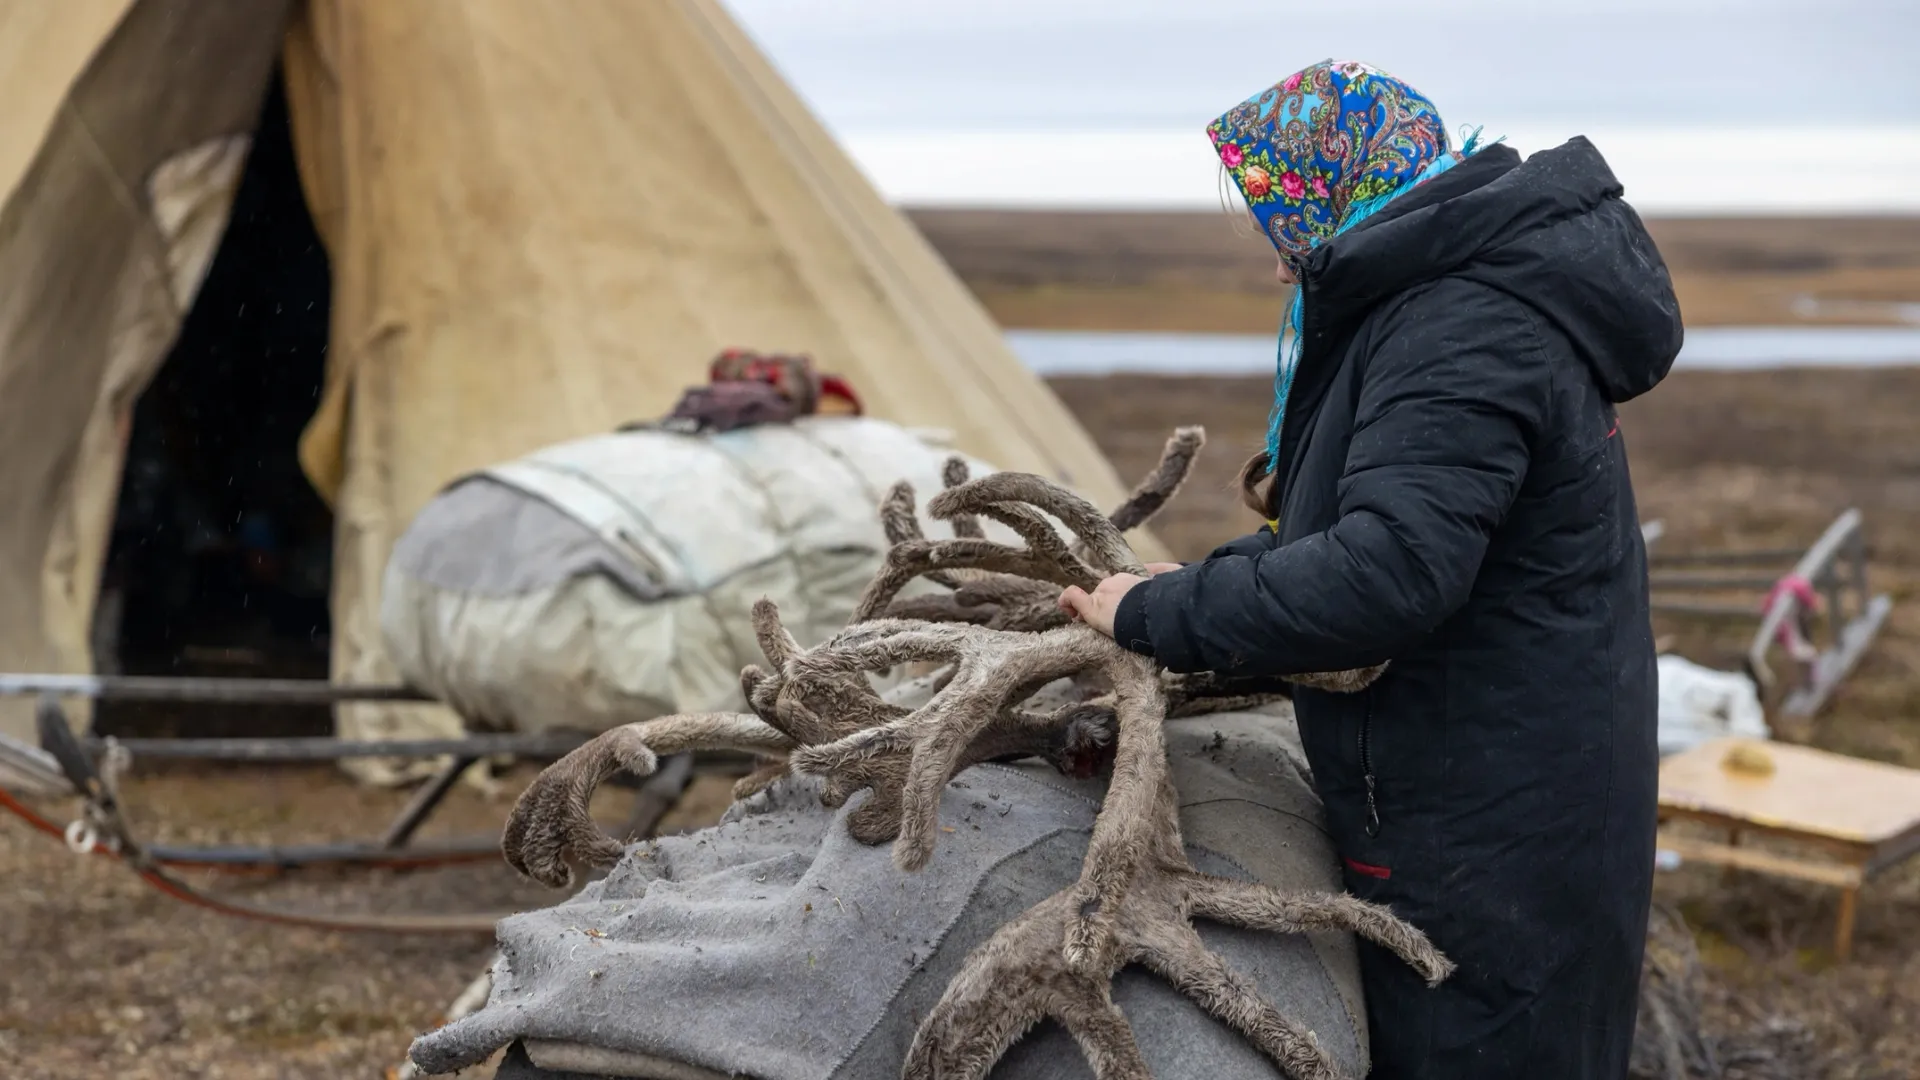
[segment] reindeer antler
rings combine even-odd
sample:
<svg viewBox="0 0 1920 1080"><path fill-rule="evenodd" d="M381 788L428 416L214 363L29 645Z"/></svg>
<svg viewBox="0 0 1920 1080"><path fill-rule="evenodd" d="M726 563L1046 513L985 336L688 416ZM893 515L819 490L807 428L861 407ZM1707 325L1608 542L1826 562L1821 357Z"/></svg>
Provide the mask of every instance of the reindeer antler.
<svg viewBox="0 0 1920 1080"><path fill-rule="evenodd" d="M1024 549L972 537L941 541L928 540L919 528L912 485L897 483L882 503L881 517L891 544L885 563L857 604L852 625L884 616L983 625L992 629L1045 630L1066 624L1070 618L1057 606L1058 587L1075 585L1091 590L1106 573L1146 574L1122 533L1152 518L1182 486L1204 441L1203 429L1179 428L1166 444L1155 468L1112 515L1102 515L1082 498L1039 476L1006 472L970 480L963 460L950 459L943 477L949 486L927 504L930 514L977 534L977 515L1000 521L1028 541ZM1287 682L1333 692L1352 693L1365 689L1387 668L1385 663L1369 668L1288 676ZM953 590L950 594L897 600L900 590L922 575ZM1071 545L1062 541L1040 511L1057 516L1077 538ZM1187 715L1193 700L1208 693L1176 691L1176 710ZM1275 698L1279 695L1265 694L1240 698L1241 706ZM962 579L956 572L988 572Z"/></svg>
<svg viewBox="0 0 1920 1080"><path fill-rule="evenodd" d="M1182 852L1170 787L1153 810L1150 860L1130 886L1113 917L1114 947L1094 964L1075 964L1056 945L1063 933L1070 936L1079 917L1074 889L1063 890L1011 921L971 953L917 1031L903 1073L909 1080L982 1079L1018 1037L1042 1018L1056 1019L1078 1041L1100 1080L1146 1080L1151 1077L1126 1018L1111 1003L1110 981L1121 968L1137 962L1171 983L1207 1011L1239 1031L1295 1080L1337 1080L1340 1073L1312 1035L1262 998L1253 984L1208 948L1190 923L1194 916L1277 934L1346 929L1373 941L1406 960L1431 985L1443 980L1454 968L1420 933L1381 908L1344 895L1288 894L1261 885L1215 877L1195 871Z"/></svg>
<svg viewBox="0 0 1920 1080"><path fill-rule="evenodd" d="M732 713L699 713L672 716L616 727L574 749L541 772L516 801L503 834L502 850L507 862L520 873L553 887L567 886L573 878L569 857L595 865L611 865L623 855L625 848L593 821L589 809L592 796L601 782L621 771L647 776L658 768L658 757L693 750L736 749L762 754L784 754L794 747L792 741L756 717Z"/></svg>
<svg viewBox="0 0 1920 1080"><path fill-rule="evenodd" d="M896 484L879 509L891 547L846 630L806 650L786 630L770 600L754 605L753 628L770 667L743 670L742 691L754 714L694 714L628 725L601 736L549 767L517 802L502 845L514 867L552 885L568 881L567 856L607 863L621 851L586 815L593 788L614 771L651 772L658 754L715 746L743 748L775 759L735 785L738 798L795 770L823 775L828 806L867 788L871 798L847 818L850 833L866 844L893 840L895 863L910 871L924 866L936 848L939 796L952 777L972 764L1005 756L1044 756L1063 771L1086 775L1110 751L1113 771L1078 881L1007 924L974 951L918 1031L905 1068L907 1077L983 1077L1015 1039L1041 1017L1054 1017L1076 1037L1102 1080L1148 1076L1126 1018L1113 1006L1108 985L1122 966L1143 963L1231 1025L1296 1078L1331 1078L1335 1068L1310 1034L1284 1017L1205 945L1190 924L1194 916L1274 932L1343 928L1379 943L1435 983L1452 969L1421 933L1386 910L1347 896L1298 895L1197 872L1185 855L1162 729L1165 719L1265 700L1218 676L1173 676L1084 625L1070 625L1055 603L1065 584L1091 588L1107 573L1145 573L1122 534L1151 518L1181 486L1204 439L1199 428L1182 428L1168 441L1158 466L1110 516L1045 478L1009 472L973 479L961 459L949 461L928 513L952 524L954 539L928 540L919 526L912 487ZM915 710L876 693L868 673L926 661L941 666L930 698ZM1028 704L1040 687L1069 679L1098 693L1048 710ZM1375 670L1299 677L1310 684L1357 690L1379 672ZM946 594L900 599L899 592L918 576L947 587ZM986 539L982 518L1001 523L1025 541L1018 547Z"/></svg>
<svg viewBox="0 0 1920 1080"><path fill-rule="evenodd" d="M1005 477L1021 478L1021 474L995 474L945 489L928 504L933 516L963 523L967 532L976 532L978 515L1001 522L1027 542L1023 548L969 535L946 540L928 540L918 526L913 487L904 481L893 486L881 505L881 519L892 543L882 567L856 605L850 626L882 617L906 584L923 575L960 592L974 587L976 602L992 602L988 597L1030 599L1052 585L1051 597L1068 584L1091 589L1101 578L1034 508L1000 496L999 491L1010 486ZM1108 521L1072 494L1036 478L1028 478L1050 488L1042 497L1062 496L1056 504L1074 514L1068 526L1085 525L1105 532L1100 541L1110 550L1117 546L1130 562L1133 558ZM994 575L983 580L957 578L952 571L986 571Z"/></svg>
<svg viewBox="0 0 1920 1080"><path fill-rule="evenodd" d="M897 484L882 503L881 516L890 543L896 546L853 621L880 615L985 625L993 628L1037 631L1067 624L1069 617L1057 607L1058 587L1071 584L1091 589L1103 574L1085 563L1090 547L1085 534L1071 544L1061 545L1051 525L1031 507L972 485L966 460L955 456L946 463L942 478L947 491L967 486L967 496L948 496L963 504L977 498L993 505L990 509L940 503L938 497L928 510L950 523L957 538L984 539L978 516L999 520L1027 540L1030 555L1049 565L1042 573L990 572L997 568L970 561L980 555L979 549L941 548L927 541L919 526L911 486ZM1039 509L1068 512L1081 528L1096 530L1102 550L1124 552L1120 567L1102 561L1105 572L1144 572L1121 537L1151 519L1184 484L1205 441L1204 428L1183 426L1168 440L1155 467L1106 520L1108 528L1097 525L1098 512L1075 495L1037 478L1029 478L1048 488L1038 500ZM949 595L893 600L911 578L922 575L954 591Z"/></svg>
<svg viewBox="0 0 1920 1080"><path fill-rule="evenodd" d="M1163 448L1161 456L1155 467L1132 491L1125 502L1110 515L1110 520L1117 531L1123 534L1147 523L1176 495L1190 475L1205 441L1205 431L1200 426L1177 428Z"/></svg>

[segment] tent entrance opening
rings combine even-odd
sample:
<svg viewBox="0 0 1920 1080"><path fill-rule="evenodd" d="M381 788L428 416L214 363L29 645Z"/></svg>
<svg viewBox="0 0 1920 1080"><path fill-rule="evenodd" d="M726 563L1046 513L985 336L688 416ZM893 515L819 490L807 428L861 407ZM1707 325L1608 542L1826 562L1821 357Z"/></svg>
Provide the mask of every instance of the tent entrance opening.
<svg viewBox="0 0 1920 1080"><path fill-rule="evenodd" d="M136 407L94 628L95 670L124 674L323 678L328 674L332 515L297 465L297 440L320 400L329 325L329 262L307 209L296 169L281 78L275 71L221 244L176 343ZM101 734L209 736L248 734L331 734L331 716L325 707L185 706L101 702L94 725Z"/></svg>

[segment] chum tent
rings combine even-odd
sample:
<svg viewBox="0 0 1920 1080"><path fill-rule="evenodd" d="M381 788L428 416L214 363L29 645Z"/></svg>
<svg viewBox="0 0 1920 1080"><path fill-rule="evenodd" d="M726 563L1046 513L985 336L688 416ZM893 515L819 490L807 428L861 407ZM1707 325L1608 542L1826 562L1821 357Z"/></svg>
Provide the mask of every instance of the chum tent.
<svg viewBox="0 0 1920 1080"><path fill-rule="evenodd" d="M715 0L246 0L0 0L0 192L0 494L0 671L91 671L91 629L137 403L183 335L224 237L268 93L282 100L300 197L325 255L324 365L299 442L299 467L332 511L330 672L337 681L389 681L377 624L381 572L396 535L443 483L476 468L665 411L710 355L729 345L806 352L856 385L874 416L950 431L957 447L1001 467L1049 474L1110 505L1124 493L1109 465L1063 405L1011 355L989 317L906 220L886 204ZM222 361L260 387L273 388L285 355L232 355ZM0 702L0 732L29 734L29 702Z"/></svg>

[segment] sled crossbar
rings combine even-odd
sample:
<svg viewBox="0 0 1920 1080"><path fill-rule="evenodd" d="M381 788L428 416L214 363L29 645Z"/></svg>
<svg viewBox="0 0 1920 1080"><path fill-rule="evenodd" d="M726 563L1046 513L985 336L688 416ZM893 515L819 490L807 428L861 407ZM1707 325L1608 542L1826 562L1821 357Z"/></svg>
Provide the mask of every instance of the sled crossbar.
<svg viewBox="0 0 1920 1080"><path fill-rule="evenodd" d="M44 696L89 698L99 700L159 702L163 701L230 704L328 704L358 702L427 702L436 700L428 694L406 685L338 684L323 680L0 673L0 696Z"/></svg>
<svg viewBox="0 0 1920 1080"><path fill-rule="evenodd" d="M1836 518L1811 547L1678 552L1652 551L1649 558L1654 611L1661 614L1708 619L1741 619L1758 625L1745 652L1746 667L1772 712L1797 719L1811 717L1827 703L1856 666L1883 627L1892 606L1891 595L1870 591L1862 513L1850 508ZM1775 669L1788 621L1818 614L1818 655L1794 686ZM1797 578L1821 599L1817 610L1803 610L1804 597L1781 585ZM1642 527L1650 545L1665 532L1660 521ZM1731 598L1744 593L1744 604Z"/></svg>

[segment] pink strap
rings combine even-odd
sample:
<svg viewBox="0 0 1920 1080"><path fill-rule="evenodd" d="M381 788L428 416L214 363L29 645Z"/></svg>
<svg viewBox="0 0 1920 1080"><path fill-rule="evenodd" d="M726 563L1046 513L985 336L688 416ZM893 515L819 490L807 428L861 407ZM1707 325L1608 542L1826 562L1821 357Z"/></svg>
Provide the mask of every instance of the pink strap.
<svg viewBox="0 0 1920 1080"><path fill-rule="evenodd" d="M1768 592L1762 607L1763 612L1770 611L1780 596L1790 594L1802 609L1809 612L1818 610L1820 601L1817 593L1808 579L1796 574L1789 574L1779 579ZM1783 620L1776 633L1776 641L1792 655L1803 658L1814 649L1802 634L1796 619Z"/></svg>

